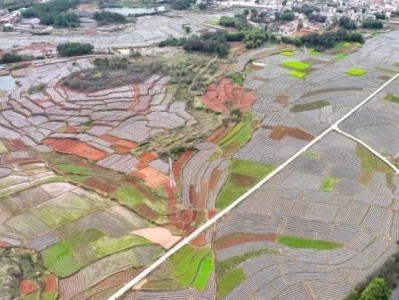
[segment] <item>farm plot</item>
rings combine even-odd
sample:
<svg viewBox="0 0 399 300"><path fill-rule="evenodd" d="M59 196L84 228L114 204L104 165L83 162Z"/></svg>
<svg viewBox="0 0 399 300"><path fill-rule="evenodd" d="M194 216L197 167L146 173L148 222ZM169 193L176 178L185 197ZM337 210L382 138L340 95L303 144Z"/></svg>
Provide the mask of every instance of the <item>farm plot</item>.
<svg viewBox="0 0 399 300"><path fill-rule="evenodd" d="M310 136L315 136L319 134L351 108L367 97L379 86L398 71L393 55L398 50L399 33L391 33L376 37L360 48L350 45L338 51L345 54L345 58L336 60L335 53L328 52L315 56L310 53L305 53L297 49L294 56L288 58L282 55L258 56L253 58L256 64L268 66L248 73L243 87L255 90L257 100L252 107L252 114L262 119L262 123L260 127L253 135L251 139L235 156L236 158L275 165L279 165L307 143L296 137L284 136L281 140L270 138L270 128L296 128ZM361 76L351 76L345 73L352 66L367 71ZM287 70L304 72L308 75L301 80L287 75ZM378 49L382 42L386 45L384 54L378 53ZM380 128L376 128L374 136L378 141L377 132L383 132ZM346 52L352 46L356 48L356 53ZM391 90L390 94L397 95L397 91ZM392 156L397 153L391 151Z"/></svg>
<svg viewBox="0 0 399 300"><path fill-rule="evenodd" d="M27 269L22 278L19 289L24 297L43 297L43 299L55 299L58 293L61 298L69 298L96 286L102 281L118 273L129 269L133 270L145 266L163 253L162 247L141 236L131 233L137 230L151 229L153 225L132 212L97 194L73 185L59 177L58 182L36 182L31 178L45 173L54 174L43 164L32 164L14 168L10 174L0 179L3 190L10 191L0 200L1 214L1 235L0 240L2 247L18 247L16 251L35 253L38 258L31 259L35 269ZM79 165L59 164L58 167L65 172L89 175L94 174L91 170ZM39 280L28 272L44 273ZM6 253L1 249L0 255L12 255ZM21 187L17 189L9 189L16 185ZM61 284L58 290L57 277ZM96 289L101 292L101 286ZM166 233L172 234L165 228ZM82 275L85 279L79 279Z"/></svg>
<svg viewBox="0 0 399 300"><path fill-rule="evenodd" d="M303 299L317 298L322 300L329 294L333 299L346 297L357 284L361 283L392 255L398 251L398 246L391 238L397 234L393 228L395 208L391 204L396 195L395 188L399 181L392 170L387 171L374 162L366 164L372 171L372 185L363 185L362 178L364 155L360 157L357 152L359 146L353 141L337 133L330 133L308 151L314 155L302 155L231 211L229 215L219 221L205 235L207 245L211 240L211 246L214 252L216 276L212 277L214 287L202 292L195 289L192 283L190 287L174 285L170 288L153 285L151 289L140 287L129 295L128 299L136 297L149 298L159 295L177 295L207 297L215 297L219 299L271 299L281 297L290 297L297 300L299 293ZM172 262L183 256L188 260L193 261L190 257L195 255L185 248L187 255L182 251L177 253L157 270L150 274L146 280L148 287L164 274L173 271ZM390 183L386 181L386 171L392 175ZM185 269L188 269L191 262L184 262ZM329 191L320 191L322 185ZM256 174L256 168L245 168L251 170ZM308 288L303 290L303 284Z"/></svg>
<svg viewBox="0 0 399 300"><path fill-rule="evenodd" d="M362 140L381 154L388 158L395 164L397 163L399 144L398 134L399 126L398 120L399 114L399 108L395 101L396 97L399 93L398 85L399 80L395 80L382 91L378 94L367 104L344 122L340 127L344 131ZM368 177L365 173L365 179ZM366 161L364 165L368 165Z"/></svg>

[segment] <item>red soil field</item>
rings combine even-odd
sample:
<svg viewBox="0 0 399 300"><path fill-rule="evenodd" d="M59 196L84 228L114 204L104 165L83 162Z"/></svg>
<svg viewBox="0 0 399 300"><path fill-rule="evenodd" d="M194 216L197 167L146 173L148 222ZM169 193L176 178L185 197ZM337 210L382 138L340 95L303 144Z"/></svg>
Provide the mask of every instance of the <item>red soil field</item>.
<svg viewBox="0 0 399 300"><path fill-rule="evenodd" d="M94 177L90 177L90 178L84 181L84 185L97 191L99 191L104 192L108 194L114 192L116 189L116 187L112 185L108 184L102 180L101 180L98 178Z"/></svg>
<svg viewBox="0 0 399 300"><path fill-rule="evenodd" d="M217 86L214 84L210 84L207 90L203 96L199 96L202 102L208 109L218 112L224 112L230 109L239 109L243 112L249 111L250 107L255 101L255 95L253 91L248 91L240 87L233 85L229 78L223 78Z"/></svg>
<svg viewBox="0 0 399 300"><path fill-rule="evenodd" d="M147 163L152 161L153 160L157 158L157 155L153 152L148 152L144 153L144 154L140 156L139 160L140 160Z"/></svg>
<svg viewBox="0 0 399 300"><path fill-rule="evenodd" d="M205 235L206 234L202 233L198 236L193 240L192 240L190 244L196 247L201 247L205 245Z"/></svg>
<svg viewBox="0 0 399 300"><path fill-rule="evenodd" d="M71 133L75 133L79 132L80 128L79 130L79 127L68 127L64 129L64 132Z"/></svg>
<svg viewBox="0 0 399 300"><path fill-rule="evenodd" d="M234 233L219 239L216 242L216 248L218 251L237 245L244 243L262 241L275 242L277 238L277 234L251 234L247 233L243 234L238 233Z"/></svg>
<svg viewBox="0 0 399 300"><path fill-rule="evenodd" d="M114 150L119 154L125 154L130 153L130 150L136 148L138 144L127 140L121 139L118 138L111 135L104 135L100 137L102 138L101 139L110 143L114 145Z"/></svg>
<svg viewBox="0 0 399 300"><path fill-rule="evenodd" d="M310 141L313 140L314 136L298 128L293 128L282 126L273 127L269 126L265 126L265 128L269 129L273 130L272 131L269 137L276 140L280 140L286 136L288 136L306 141Z"/></svg>
<svg viewBox="0 0 399 300"><path fill-rule="evenodd" d="M21 297L22 296L26 295L38 289L39 287L38 283L34 281L25 279L21 281L20 284L19 289Z"/></svg>
<svg viewBox="0 0 399 300"><path fill-rule="evenodd" d="M234 126L229 126L225 127L224 126L217 128L209 137L208 135L207 141L211 142L216 144L216 143L224 137L233 127Z"/></svg>
<svg viewBox="0 0 399 300"><path fill-rule="evenodd" d="M0 248L8 248L12 246L12 245L6 242L2 241L0 241Z"/></svg>
<svg viewBox="0 0 399 300"><path fill-rule="evenodd" d="M43 292L50 292L57 291L58 289L57 277L52 274L50 274L44 277L44 285Z"/></svg>
<svg viewBox="0 0 399 300"><path fill-rule="evenodd" d="M185 151L175 162L174 160L172 167L174 176L176 180L179 180L181 176L181 171L185 164L190 158L194 153L194 151Z"/></svg>
<svg viewBox="0 0 399 300"><path fill-rule="evenodd" d="M162 186L164 186L169 183L169 177L154 168L153 168L149 166L135 172L134 171L134 175L144 180L148 186L152 188L156 188Z"/></svg>
<svg viewBox="0 0 399 300"><path fill-rule="evenodd" d="M105 157L106 153L95 148L80 141L69 139L46 138L43 142L51 147L57 151L62 153L76 155L76 156L84 158L95 161L99 160Z"/></svg>

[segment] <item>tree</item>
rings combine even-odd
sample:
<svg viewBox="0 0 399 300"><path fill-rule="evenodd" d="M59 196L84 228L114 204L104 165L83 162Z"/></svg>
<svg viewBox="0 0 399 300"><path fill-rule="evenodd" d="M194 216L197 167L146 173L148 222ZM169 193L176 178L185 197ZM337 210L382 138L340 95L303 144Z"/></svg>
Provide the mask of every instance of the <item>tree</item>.
<svg viewBox="0 0 399 300"><path fill-rule="evenodd" d="M372 29L381 29L383 28L383 24L382 21L378 20L371 19L367 19L363 21L362 26L363 28Z"/></svg>
<svg viewBox="0 0 399 300"><path fill-rule="evenodd" d="M356 25L354 21L353 21L348 17L344 16L339 19L339 26L345 29L350 30L354 30L356 29Z"/></svg>
<svg viewBox="0 0 399 300"><path fill-rule="evenodd" d="M59 44L57 47L57 52L58 52L60 56L66 56L66 57L70 56L74 56L91 54L94 47L91 44L87 43L67 42L69 43Z"/></svg>
<svg viewBox="0 0 399 300"><path fill-rule="evenodd" d="M100 12L95 12L93 18L100 24L105 25L111 23L126 23L126 17L118 13L110 12L106 11L102 11Z"/></svg>
<svg viewBox="0 0 399 300"><path fill-rule="evenodd" d="M191 8L191 1L189 0L174 0L171 5L172 9L177 10L187 10Z"/></svg>
<svg viewBox="0 0 399 300"><path fill-rule="evenodd" d="M386 300L390 299L391 291L386 282L383 278L376 278L372 280L361 294L359 300Z"/></svg>
<svg viewBox="0 0 399 300"><path fill-rule="evenodd" d="M386 14L384 13L376 13L375 15L376 19L381 20L385 20L386 18Z"/></svg>
<svg viewBox="0 0 399 300"><path fill-rule="evenodd" d="M4 64L11 63L21 62L22 61L22 57L19 55L11 53L6 53L0 60L0 64Z"/></svg>

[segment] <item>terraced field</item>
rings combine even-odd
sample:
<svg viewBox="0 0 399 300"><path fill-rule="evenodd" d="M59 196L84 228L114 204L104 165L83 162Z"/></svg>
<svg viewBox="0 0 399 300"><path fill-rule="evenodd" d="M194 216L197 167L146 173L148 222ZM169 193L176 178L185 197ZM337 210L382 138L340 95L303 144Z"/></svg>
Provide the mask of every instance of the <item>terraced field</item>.
<svg viewBox="0 0 399 300"><path fill-rule="evenodd" d="M399 249L396 243L398 236L397 186L399 181L393 170L357 143L333 131L308 150L318 156L302 155L251 195L208 231L201 239L197 239L177 253L157 270L151 274L136 291L127 295L124 299L158 299L162 297L175 299L342 299L356 286L363 281ZM214 268L205 290L199 289L193 280L190 285L174 285L173 289L165 289L166 283L174 282L173 269L180 256L188 259L187 250L200 252L204 247L214 255ZM184 263L184 269L195 268L199 277L201 273L198 264L194 260ZM366 184L362 179L365 172L369 173L369 180Z"/></svg>
<svg viewBox="0 0 399 300"><path fill-rule="evenodd" d="M397 60L399 33L391 32L372 39L355 53L337 57L333 52L325 54L277 46L249 51L213 66L214 58L206 57L196 66L197 55L177 56L172 60L189 62L189 73L196 74L190 83L176 84L175 74L155 73L140 81L100 90L76 91L63 85L63 78L93 68L93 60L86 58L35 62L13 70L10 74L19 80L17 87L0 99L0 247L4 249L26 249L39 257L34 263L40 277L22 276L19 285L19 295L28 299L43 296L63 299L105 299L199 226L232 203L399 71ZM330 299L342 298L386 261L398 248L395 242L398 238L397 178L392 169L359 144L337 133L330 133L261 187L209 230L200 234L126 295L126 299ZM395 113L398 95L397 83L390 85L344 122L340 128L362 139L396 164L399 151L395 141L397 123ZM385 131L376 138L377 129ZM339 52L352 45L342 45Z"/></svg>

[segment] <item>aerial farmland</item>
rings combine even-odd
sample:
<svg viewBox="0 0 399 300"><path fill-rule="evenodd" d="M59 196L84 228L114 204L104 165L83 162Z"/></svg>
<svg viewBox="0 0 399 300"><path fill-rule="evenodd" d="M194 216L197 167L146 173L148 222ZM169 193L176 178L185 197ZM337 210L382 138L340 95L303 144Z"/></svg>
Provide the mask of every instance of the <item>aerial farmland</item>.
<svg viewBox="0 0 399 300"><path fill-rule="evenodd" d="M398 171L399 163L399 30L388 30L360 38L358 33L339 31L331 46L321 48L304 39L291 40L282 38L252 21L255 13L235 8L208 7L205 13L197 9L179 10L171 3L163 13L129 15L118 25L93 21L93 11L104 13L99 18L123 18L102 12L108 4L73 4L81 25L44 27L39 4L29 4L10 31L0 32L0 238L0 293L6 299L303 299L341 299L362 293L373 278L382 277L393 290L398 283L390 265L398 262L399 218ZM58 22L76 22L69 9ZM152 6L129 2L130 8L152 10ZM225 25L228 20L244 25ZM109 8L120 8L118 2Z"/></svg>

